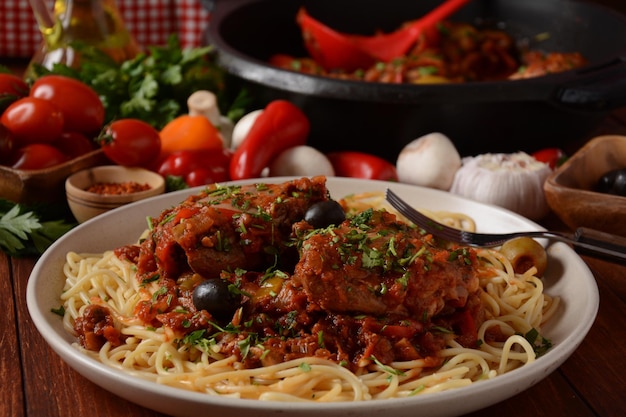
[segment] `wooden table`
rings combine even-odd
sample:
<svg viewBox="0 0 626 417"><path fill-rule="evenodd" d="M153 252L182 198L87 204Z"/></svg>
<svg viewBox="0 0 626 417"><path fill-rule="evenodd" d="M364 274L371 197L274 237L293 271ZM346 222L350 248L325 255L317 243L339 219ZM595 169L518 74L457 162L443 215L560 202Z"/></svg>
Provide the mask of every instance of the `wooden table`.
<svg viewBox="0 0 626 417"><path fill-rule="evenodd" d="M115 416L158 417L163 415L124 400L104 390L82 377L63 362L49 347L33 325L26 307L26 289L28 278L37 259L31 258L17 259L8 257L0 251L0 294L7 295L0 298L0 417L72 417L76 416L103 417ZM586 417L593 416L623 416L626 410L626 265L618 265L590 258L584 258L596 278L600 293L600 307L596 321L580 347L559 369L531 388L510 399L470 415L478 417L503 416L511 417L548 416ZM601 134L626 134L626 108L611 115L589 138ZM548 227L564 227L552 215L543 223ZM623 0L598 0L598 2L624 8Z"/></svg>

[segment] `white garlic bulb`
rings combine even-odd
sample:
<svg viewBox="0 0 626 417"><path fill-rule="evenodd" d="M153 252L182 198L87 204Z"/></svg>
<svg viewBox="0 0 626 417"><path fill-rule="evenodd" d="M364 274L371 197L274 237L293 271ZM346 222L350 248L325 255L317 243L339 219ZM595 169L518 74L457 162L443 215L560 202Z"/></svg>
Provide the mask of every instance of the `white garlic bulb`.
<svg viewBox="0 0 626 417"><path fill-rule="evenodd" d="M456 173L450 191L456 194L478 201L499 206L508 209L533 220L538 220L545 216L549 210L545 197L543 187L545 181L552 171L547 164L537 161L531 156L523 152L509 154L499 153L492 153L463 158L461 167Z"/></svg>
<svg viewBox="0 0 626 417"><path fill-rule="evenodd" d="M449 190L456 171L461 165L461 157L451 140L441 133L435 132L418 138L407 144L399 154L396 164L397 171L400 182L445 190Z"/></svg>

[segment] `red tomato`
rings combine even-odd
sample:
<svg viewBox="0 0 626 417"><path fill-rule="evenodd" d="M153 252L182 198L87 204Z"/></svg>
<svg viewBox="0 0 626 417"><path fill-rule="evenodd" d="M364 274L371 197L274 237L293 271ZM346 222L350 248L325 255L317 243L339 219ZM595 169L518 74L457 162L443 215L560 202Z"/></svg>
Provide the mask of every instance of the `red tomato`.
<svg viewBox="0 0 626 417"><path fill-rule="evenodd" d="M37 79L31 88L30 94L31 96L51 101L58 106L64 117L66 131L80 132L89 136L94 135L101 130L105 116L105 109L97 93L87 85L80 81L72 78L58 75L47 75Z"/></svg>
<svg viewBox="0 0 626 417"><path fill-rule="evenodd" d="M537 161L545 163L549 165L551 169L554 169L562 164L567 158L566 154L562 150L558 148L547 148L536 151L532 155Z"/></svg>
<svg viewBox="0 0 626 417"><path fill-rule="evenodd" d="M32 170L48 168L62 163L67 161L68 157L51 145L47 144L34 143L25 146L17 150L12 158L11 167L15 169L26 170Z"/></svg>
<svg viewBox="0 0 626 417"><path fill-rule="evenodd" d="M398 181L398 177L396 169L394 165L384 159L377 156L361 152L351 151L331 152L327 155L335 171L336 176L343 177L349 177L391 181Z"/></svg>
<svg viewBox="0 0 626 417"><path fill-rule="evenodd" d="M26 82L20 78L12 74L6 73L0 73L0 110L4 108L13 101L19 98L27 96L29 92L29 88Z"/></svg>
<svg viewBox="0 0 626 417"><path fill-rule="evenodd" d="M160 153L161 149L161 145L159 133L156 129L146 122L136 119L120 119L109 124L99 139L100 144L106 156L112 161L119 165L128 166L142 166L147 167L156 160Z"/></svg>
<svg viewBox="0 0 626 417"><path fill-rule="evenodd" d="M206 185L207 184L226 181L230 179L228 174L231 156L231 152L225 149L212 149L210 150L184 150L172 152L162 161L157 169L158 173L164 176L177 176L182 177L187 185L192 186Z"/></svg>
<svg viewBox="0 0 626 417"><path fill-rule="evenodd" d="M4 112L0 120L21 144L38 143L49 143L53 141L62 133L64 125L64 119L63 115L57 106L52 102L42 99L34 97L24 97L12 103Z"/></svg>
<svg viewBox="0 0 626 417"><path fill-rule="evenodd" d="M55 140L51 144L55 147L71 159L72 159L90 152L95 149L93 141L89 139L83 134L76 132L64 132Z"/></svg>
<svg viewBox="0 0 626 417"><path fill-rule="evenodd" d="M9 159L14 148L14 139L12 135L8 129L4 125L0 124L0 163L3 163Z"/></svg>
<svg viewBox="0 0 626 417"><path fill-rule="evenodd" d="M188 173L185 177L185 183L191 187L199 186L227 181L228 181L229 177L227 170L222 167L221 169L218 167L213 167L209 168L199 168Z"/></svg>

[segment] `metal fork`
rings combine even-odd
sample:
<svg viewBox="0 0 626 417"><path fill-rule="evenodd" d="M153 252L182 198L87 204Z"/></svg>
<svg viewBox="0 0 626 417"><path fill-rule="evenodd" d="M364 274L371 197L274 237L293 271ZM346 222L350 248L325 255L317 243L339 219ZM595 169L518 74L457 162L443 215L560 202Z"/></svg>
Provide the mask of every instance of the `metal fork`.
<svg viewBox="0 0 626 417"><path fill-rule="evenodd" d="M391 190L386 189L386 200L399 212L416 225L435 236L445 240L470 246L489 247L498 246L511 239L524 236L535 238L544 238L573 245L578 253L594 256L622 263L626 262L626 238L587 228L581 227L572 234L553 231L529 231L501 234L494 234L478 233L461 230L447 226L436 221L419 212L403 200Z"/></svg>

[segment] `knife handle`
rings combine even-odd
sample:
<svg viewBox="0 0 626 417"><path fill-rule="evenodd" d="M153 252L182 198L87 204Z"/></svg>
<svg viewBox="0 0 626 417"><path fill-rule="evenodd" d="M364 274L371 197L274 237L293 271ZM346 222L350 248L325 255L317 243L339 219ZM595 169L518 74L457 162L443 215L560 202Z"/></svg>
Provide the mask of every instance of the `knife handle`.
<svg viewBox="0 0 626 417"><path fill-rule="evenodd" d="M626 238L624 237L592 229L584 227L579 227L574 234L574 243L576 251L580 254L602 258L611 261L621 263L626 263Z"/></svg>

